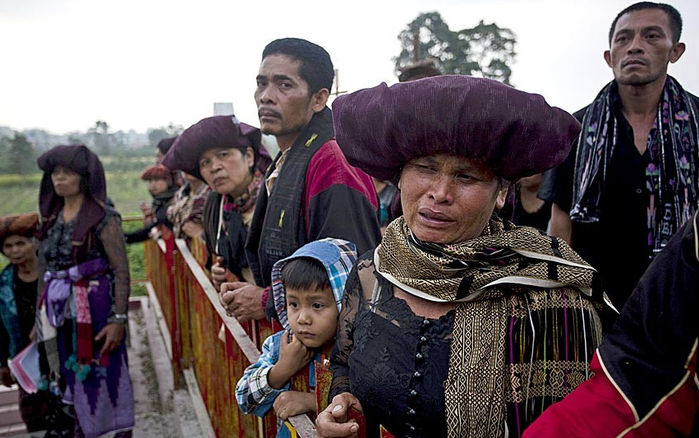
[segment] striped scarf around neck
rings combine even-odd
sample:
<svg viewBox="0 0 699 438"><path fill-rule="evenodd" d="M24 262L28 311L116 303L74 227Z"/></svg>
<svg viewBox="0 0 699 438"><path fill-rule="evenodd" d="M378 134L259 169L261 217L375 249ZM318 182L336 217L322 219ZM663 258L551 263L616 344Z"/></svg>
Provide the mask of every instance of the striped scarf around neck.
<svg viewBox="0 0 699 438"><path fill-rule="evenodd" d="M697 139L699 128L696 108L691 97L674 78L668 76L658 107L653 127L649 133L647 147L651 157L645 172L646 186L650 193L647 211L648 237L649 248L655 254L661 250L680 227L689 219L697 207L699 184L696 173L696 168L699 158ZM570 214L571 220L579 222L598 222L600 218L600 203L607 174L618 138L619 125L612 103L612 95L619 92L616 83L612 80L597 96L586 112L582 121L582 130L578 141L573 184L573 202Z"/></svg>
<svg viewBox="0 0 699 438"><path fill-rule="evenodd" d="M451 245L445 245L423 242L413 235L402 216L388 226L382 242L375 252L375 265L378 272L396 286L412 295L432 301L456 303L448 376L445 382L445 400L446 418L449 436L472 437L502 436L504 432L506 393L508 387L506 355L507 324L513 291L547 288L575 287L584 295L591 295L595 270L583 260L562 240L548 236L531 227L519 227L493 216L480 237ZM509 284L521 287L510 288Z"/></svg>

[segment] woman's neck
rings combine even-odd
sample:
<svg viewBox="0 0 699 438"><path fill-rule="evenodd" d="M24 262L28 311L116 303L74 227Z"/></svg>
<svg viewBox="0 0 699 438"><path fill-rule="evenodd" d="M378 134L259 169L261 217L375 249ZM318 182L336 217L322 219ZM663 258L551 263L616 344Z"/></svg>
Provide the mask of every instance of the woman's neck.
<svg viewBox="0 0 699 438"><path fill-rule="evenodd" d="M69 221L77 215L81 208L84 197L83 193L73 196L68 196L64 197L63 216L64 221Z"/></svg>
<svg viewBox="0 0 699 438"><path fill-rule="evenodd" d="M38 258L34 257L30 259L16 265L17 273L18 276L22 281L27 282L35 281L38 277Z"/></svg>
<svg viewBox="0 0 699 438"><path fill-rule="evenodd" d="M252 173L248 173L248 177L246 178L245 182L238 187L232 192L228 194L231 199L235 200L249 193L249 189L250 184L254 181L254 176Z"/></svg>

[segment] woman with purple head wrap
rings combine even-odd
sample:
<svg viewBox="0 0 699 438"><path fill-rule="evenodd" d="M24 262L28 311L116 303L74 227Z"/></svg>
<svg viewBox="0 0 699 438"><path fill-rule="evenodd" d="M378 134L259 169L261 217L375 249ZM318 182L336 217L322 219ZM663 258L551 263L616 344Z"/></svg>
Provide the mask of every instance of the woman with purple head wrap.
<svg viewBox="0 0 699 438"><path fill-rule="evenodd" d="M38 165L44 172L40 193L41 226L39 231L40 247L40 267L37 335L40 345L42 385L74 407L75 431L65 431L56 436L76 436L95 437L115 431L119 437L130 436L134 425L133 394L129 373L124 335L130 289L128 262L120 215L107 204L105 173L99 158L83 145L55 146L38 158Z"/></svg>
<svg viewBox="0 0 699 438"><path fill-rule="evenodd" d="M593 288L594 270L564 243L534 228L517 226L497 215L506 202L510 182L551 168L564 159L581 126L570 114L548 105L541 96L526 93L492 80L462 76L438 76L388 86L384 84L337 98L332 105L337 142L351 164L380 180L394 181L399 191L403 214L389 224L380 245L360 258L347 281L335 348L330 359L333 376L330 405L316 420L320 437L351 436L360 426L347 416L353 407L366 417L367 436L378 436L379 423L395 436L432 437L487 437L518 436L549 405L561 399L589 376L588 362L601 339L601 323L597 311L600 292Z"/></svg>

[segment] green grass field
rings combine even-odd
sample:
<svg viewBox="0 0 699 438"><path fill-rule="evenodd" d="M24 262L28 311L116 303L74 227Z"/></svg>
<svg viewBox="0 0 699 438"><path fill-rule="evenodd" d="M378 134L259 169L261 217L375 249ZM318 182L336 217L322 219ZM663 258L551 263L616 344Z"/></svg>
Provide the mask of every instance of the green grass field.
<svg viewBox="0 0 699 438"><path fill-rule="evenodd" d="M108 195L114 203L116 208L124 217L140 215L140 202L151 202L151 197L147 189L147 184L140 179L140 171L127 171L123 172L106 172ZM18 175L0 175L0 216L13 213L38 211L38 197L41 174L28 175L24 180Z"/></svg>

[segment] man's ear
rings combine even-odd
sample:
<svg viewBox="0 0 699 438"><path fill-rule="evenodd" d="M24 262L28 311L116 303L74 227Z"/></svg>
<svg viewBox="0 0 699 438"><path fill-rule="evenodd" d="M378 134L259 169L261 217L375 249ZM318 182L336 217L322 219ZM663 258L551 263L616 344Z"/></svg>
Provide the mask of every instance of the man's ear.
<svg viewBox="0 0 699 438"><path fill-rule="evenodd" d="M605 60L607 64L610 68L614 68L613 67L611 63L611 57L610 50L606 50L603 55Z"/></svg>
<svg viewBox="0 0 699 438"><path fill-rule="evenodd" d="M685 43L679 42L679 43L675 44L671 51L670 56L670 62L673 63L677 62L683 54L685 52L686 48Z"/></svg>
<svg viewBox="0 0 699 438"><path fill-rule="evenodd" d="M329 97L330 91L326 88L322 88L316 92L311 96L312 108L314 113L318 113L322 111L326 106Z"/></svg>

